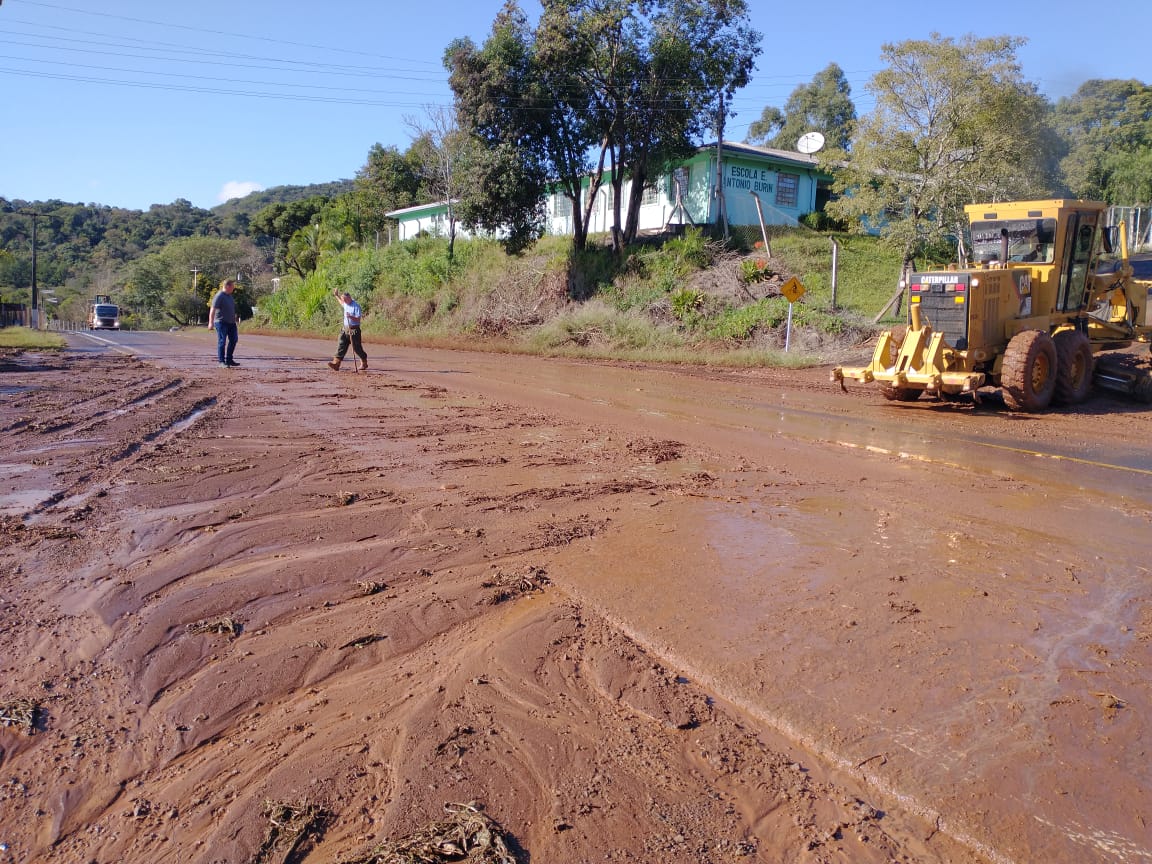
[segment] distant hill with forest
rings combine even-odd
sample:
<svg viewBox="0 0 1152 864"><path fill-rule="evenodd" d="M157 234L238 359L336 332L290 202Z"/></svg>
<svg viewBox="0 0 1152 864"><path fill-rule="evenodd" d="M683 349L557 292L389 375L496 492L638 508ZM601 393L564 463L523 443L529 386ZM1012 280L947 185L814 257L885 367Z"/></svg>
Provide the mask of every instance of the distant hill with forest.
<svg viewBox="0 0 1152 864"><path fill-rule="evenodd" d="M354 188L354 180L341 180L325 183L306 185L282 185L251 193L241 198L232 199L211 209L211 212L227 219L237 213L243 213L252 216L268 205L280 203L289 203L306 199L317 195L333 198L352 192Z"/></svg>
<svg viewBox="0 0 1152 864"><path fill-rule="evenodd" d="M36 227L37 283L42 286L71 286L81 290L106 290L126 264L157 251L173 241L186 237L248 238L249 225L254 215L269 205L290 203L318 196L333 198L353 190L353 180L340 180L327 183L271 187L208 209L199 208L182 198L168 204L155 204L143 211L91 203L73 203L56 199L33 201L0 197L0 289L6 296L26 294L32 278L32 212L39 214Z"/></svg>

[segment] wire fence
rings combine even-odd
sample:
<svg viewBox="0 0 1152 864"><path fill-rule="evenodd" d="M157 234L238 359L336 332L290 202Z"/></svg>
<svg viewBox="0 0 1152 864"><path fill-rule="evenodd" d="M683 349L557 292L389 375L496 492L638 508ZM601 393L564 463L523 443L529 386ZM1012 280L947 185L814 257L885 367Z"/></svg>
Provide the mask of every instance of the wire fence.
<svg viewBox="0 0 1152 864"><path fill-rule="evenodd" d="M1129 252L1147 251L1152 250L1152 205L1137 205L1135 206L1110 206L1108 213L1107 224L1112 225L1125 224L1127 231Z"/></svg>

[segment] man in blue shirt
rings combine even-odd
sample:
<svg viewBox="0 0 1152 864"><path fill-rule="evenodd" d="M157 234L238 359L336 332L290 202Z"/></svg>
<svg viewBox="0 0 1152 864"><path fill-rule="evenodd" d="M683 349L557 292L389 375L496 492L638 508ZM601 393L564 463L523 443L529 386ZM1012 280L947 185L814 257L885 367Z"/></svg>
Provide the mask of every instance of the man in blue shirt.
<svg viewBox="0 0 1152 864"><path fill-rule="evenodd" d="M333 294L341 304L343 311L343 327L334 359L326 364L334 371L339 370L342 361L350 345L358 360L356 371L367 368L367 355L362 345L361 322L361 307L348 292L341 292L334 289Z"/></svg>
<svg viewBox="0 0 1152 864"><path fill-rule="evenodd" d="M221 283L220 289L212 300L208 322L208 329L216 328L218 338L217 351L219 365L223 367L236 367L240 365L233 360L233 355L238 338L238 320L235 300L233 296L236 281L228 279Z"/></svg>

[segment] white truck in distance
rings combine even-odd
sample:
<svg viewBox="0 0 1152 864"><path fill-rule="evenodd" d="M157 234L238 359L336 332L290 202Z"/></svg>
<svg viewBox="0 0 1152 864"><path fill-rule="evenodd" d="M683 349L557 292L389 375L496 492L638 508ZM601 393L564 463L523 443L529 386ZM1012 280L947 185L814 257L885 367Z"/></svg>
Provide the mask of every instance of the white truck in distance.
<svg viewBox="0 0 1152 864"><path fill-rule="evenodd" d="M94 330L101 329L111 329L116 330L120 329L119 309L117 305L111 302L111 295L97 295L94 299L91 309L89 324L90 329Z"/></svg>

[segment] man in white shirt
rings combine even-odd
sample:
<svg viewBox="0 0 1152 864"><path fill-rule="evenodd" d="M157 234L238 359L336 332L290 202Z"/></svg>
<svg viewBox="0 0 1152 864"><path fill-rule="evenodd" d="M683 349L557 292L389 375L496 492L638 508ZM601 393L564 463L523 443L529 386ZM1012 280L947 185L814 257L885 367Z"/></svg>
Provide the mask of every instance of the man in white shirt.
<svg viewBox="0 0 1152 864"><path fill-rule="evenodd" d="M361 369L367 369L367 355L362 345L361 324L361 307L348 292L341 292L334 289L333 294L341 304L343 311L343 327L338 344L337 350L332 360L327 365L336 372L340 367L350 345L358 360L355 367L357 372Z"/></svg>

